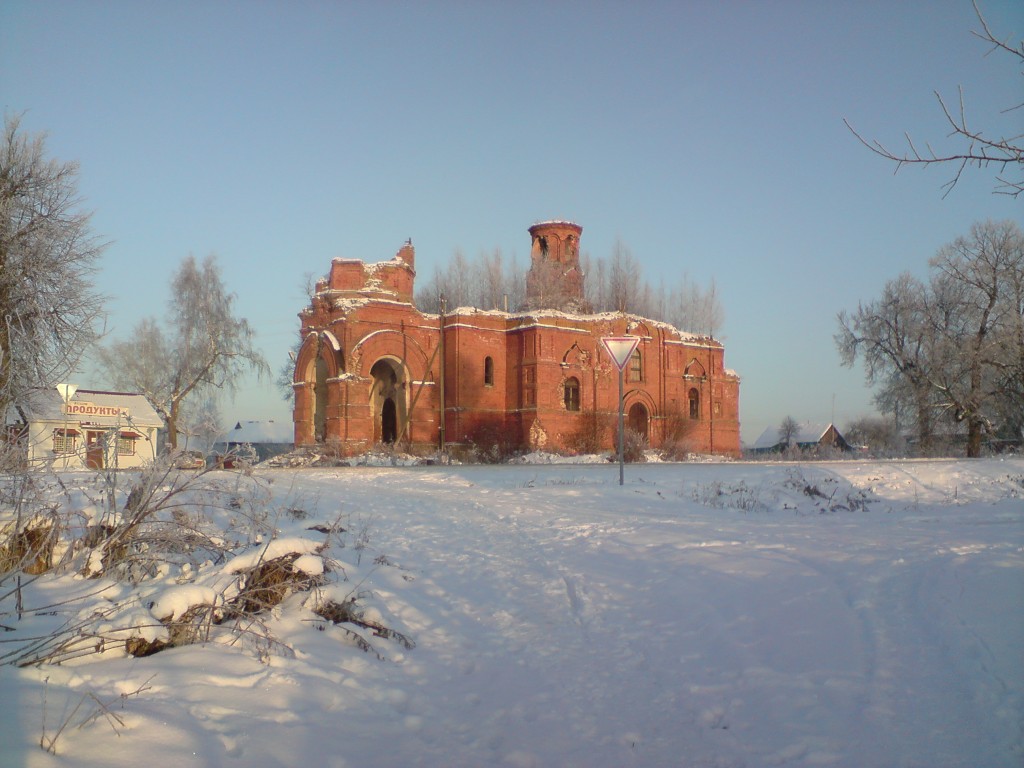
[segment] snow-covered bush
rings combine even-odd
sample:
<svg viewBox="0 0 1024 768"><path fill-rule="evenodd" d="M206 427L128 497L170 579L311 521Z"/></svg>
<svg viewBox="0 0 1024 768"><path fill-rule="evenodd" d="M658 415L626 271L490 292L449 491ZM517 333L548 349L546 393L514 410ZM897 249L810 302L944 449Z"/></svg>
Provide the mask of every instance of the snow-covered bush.
<svg viewBox="0 0 1024 768"><path fill-rule="evenodd" d="M255 478L250 472L179 471L169 462L158 462L140 471L85 473L22 472L0 476L0 624L11 633L0 650L0 664L30 665L112 653L146 657L167 648L199 642L223 641L255 650L261 658L272 652L291 653L269 626L276 610L294 594L311 596L288 609L307 613L309 623L325 618L346 626L341 639L377 653L362 630L412 646L405 634L365 615L374 615L368 569L360 565L369 534L350 536L339 521L311 526L316 536L281 536L281 525L299 526L308 515L305 499L274 497L271 480ZM47 603L46 588L56 582L64 583L74 596L54 606ZM357 555L355 565L343 563L332 552L350 547ZM375 558L369 569L387 567L387 559ZM327 597L323 590L331 584L341 589ZM347 606L343 612L327 607L334 603Z"/></svg>

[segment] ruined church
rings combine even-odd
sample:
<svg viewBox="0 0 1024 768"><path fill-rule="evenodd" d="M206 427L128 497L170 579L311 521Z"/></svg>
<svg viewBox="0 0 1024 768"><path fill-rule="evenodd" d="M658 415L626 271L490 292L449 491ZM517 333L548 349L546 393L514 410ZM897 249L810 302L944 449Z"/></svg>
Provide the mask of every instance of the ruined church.
<svg viewBox="0 0 1024 768"><path fill-rule="evenodd" d="M521 450L573 451L585 446L614 450L617 433L619 370L601 343L602 336L639 336L639 345L624 369L624 408L626 428L643 436L652 448L672 446L699 453L739 455L739 376L724 367L724 347L713 338L682 332L668 324L625 313L588 314L578 250L583 227L567 221L548 221L528 228L532 240L525 306L513 312L459 307L433 315L419 311L414 304L415 254L411 241L403 245L392 260L377 263L335 258L327 276L318 281L310 305L301 312L301 343L293 373L295 446L319 444L341 455L354 455L381 443L415 451L472 449L499 440Z"/></svg>

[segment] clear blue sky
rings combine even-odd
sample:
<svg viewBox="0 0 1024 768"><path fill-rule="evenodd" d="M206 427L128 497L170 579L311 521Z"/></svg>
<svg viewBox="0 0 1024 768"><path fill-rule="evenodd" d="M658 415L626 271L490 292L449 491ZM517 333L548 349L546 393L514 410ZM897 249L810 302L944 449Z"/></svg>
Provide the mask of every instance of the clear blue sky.
<svg viewBox="0 0 1024 768"><path fill-rule="evenodd" d="M725 311L726 363L741 374L742 435L747 443L786 416L839 424L873 410L861 369L842 369L832 339L837 311L878 295L884 283L906 269L921 276L936 250L985 218L1021 220L1024 202L993 194L994 172L970 170L945 200L941 189L952 169L894 168L859 145L841 121L846 117L863 133L899 149L904 131L940 149L949 143L933 90L955 103L962 85L970 118L994 134L1024 132L1024 113L998 114L1024 99L1019 65L971 37L978 24L968 0L885 2L306 2L61 2L6 0L0 4L0 103L32 131L48 131L50 155L81 163L80 188L99 234L113 241L103 257L100 287L109 294L111 335L125 336L142 316L164 314L168 279L186 255L217 254L240 314L254 323L263 352L277 370L297 333L304 275L326 273L333 256L385 261L411 236L422 281L458 247L470 256L497 248L527 263L530 224L561 217L583 225L582 251L607 258L618 238L630 248L650 282L715 278ZM291 418L273 382L252 382L221 408L227 419ZM1024 36L1024 5L1018 0L980 0L993 29L1017 42Z"/></svg>

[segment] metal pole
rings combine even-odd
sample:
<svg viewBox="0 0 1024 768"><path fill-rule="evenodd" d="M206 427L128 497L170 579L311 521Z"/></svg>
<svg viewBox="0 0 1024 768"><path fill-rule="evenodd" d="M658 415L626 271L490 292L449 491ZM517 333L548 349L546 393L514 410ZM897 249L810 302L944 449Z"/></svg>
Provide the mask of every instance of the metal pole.
<svg viewBox="0 0 1024 768"><path fill-rule="evenodd" d="M445 400L446 396L445 389L445 372L446 358L445 349L446 299L441 295L439 303L440 307L439 322L439 344L438 349L440 354L439 373L439 398L440 402L439 443L440 451L443 457L446 449L445 408Z"/></svg>
<svg viewBox="0 0 1024 768"><path fill-rule="evenodd" d="M620 487L624 484L624 393L624 368L619 368L619 377L618 434L619 480Z"/></svg>

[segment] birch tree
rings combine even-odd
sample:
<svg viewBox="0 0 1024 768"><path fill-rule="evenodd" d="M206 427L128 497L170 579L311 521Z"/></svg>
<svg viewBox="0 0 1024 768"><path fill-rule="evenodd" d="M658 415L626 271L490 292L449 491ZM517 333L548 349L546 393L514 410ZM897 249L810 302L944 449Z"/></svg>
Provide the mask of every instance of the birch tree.
<svg viewBox="0 0 1024 768"><path fill-rule="evenodd" d="M253 344L253 330L246 319L236 317L234 311L235 296L226 290L214 256L209 256L199 266L193 256L187 256L173 279L165 329L152 318L141 321L128 339L114 342L99 351L99 362L114 386L142 393L166 423L169 447L176 450L186 404L192 397L198 401L224 391L233 394L246 371L253 371L261 376L269 372L269 365Z"/></svg>

